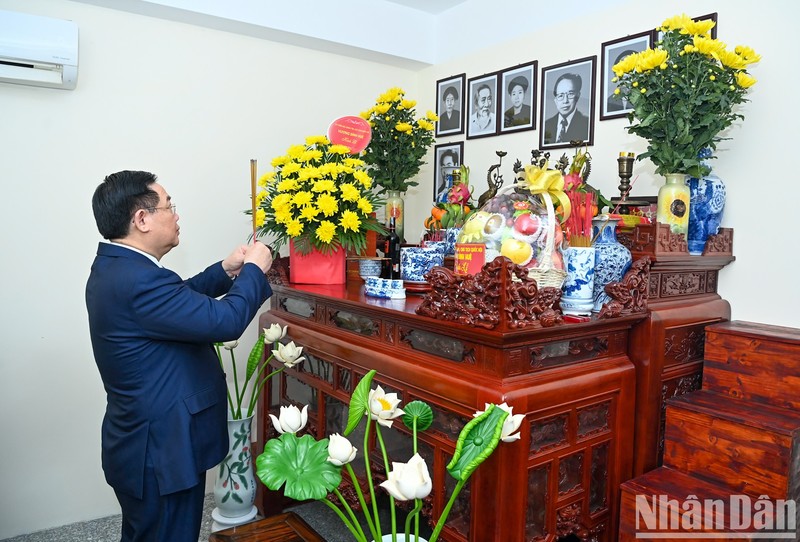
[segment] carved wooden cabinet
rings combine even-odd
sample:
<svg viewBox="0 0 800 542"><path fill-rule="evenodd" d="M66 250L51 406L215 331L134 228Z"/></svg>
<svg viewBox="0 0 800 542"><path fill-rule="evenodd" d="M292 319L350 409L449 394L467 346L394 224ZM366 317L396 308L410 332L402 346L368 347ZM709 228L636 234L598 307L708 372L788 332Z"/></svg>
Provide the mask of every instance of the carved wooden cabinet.
<svg viewBox="0 0 800 542"><path fill-rule="evenodd" d="M420 452L426 459L435 483L425 508L432 522L440 514L455 483L444 470L453 453L457 435L476 410L483 410L485 403L509 403L517 414L525 414L520 441L500 444L494 454L476 471L449 517L442 539L450 541L507 542L554 540L574 534L581 540L616 541L619 484L632 477L636 373L628 354L631 332L648 317L643 313L574 324L486 329L420 316L415 311L422 301L420 295L396 300L365 297L360 282L339 286L307 285L275 285L270 310L260 316L260 327L276 323L289 326L288 338L303 346L307 361L275 378L259 405L256 452L262 451L265 440L275 436L267 415L283 404L309 405L309 431L317 436L342 431L346 425L347 403L354 386L369 369L377 369L376 383L401 395L404 404L417 398L431 404L435 414L434 426L420 434ZM407 461L411 454L409 436L398 423L383 433L393 461ZM287 503L261 486L258 503L263 514L275 513Z"/></svg>
<svg viewBox="0 0 800 542"><path fill-rule="evenodd" d="M634 472L637 476L660 465L664 447L665 403L667 399L701 388L705 330L706 325L730 319L730 304L717 293L717 280L719 271L735 259L732 255L732 229L722 228L718 235L710 237L703 256L692 256L688 253L685 237L671 233L668 226L660 224L638 226L632 231L618 233L618 239L630 249L634 260L647 257L651 260L647 291L648 305L647 318L634 326L630 336L629 356L636 367L636 399Z"/></svg>

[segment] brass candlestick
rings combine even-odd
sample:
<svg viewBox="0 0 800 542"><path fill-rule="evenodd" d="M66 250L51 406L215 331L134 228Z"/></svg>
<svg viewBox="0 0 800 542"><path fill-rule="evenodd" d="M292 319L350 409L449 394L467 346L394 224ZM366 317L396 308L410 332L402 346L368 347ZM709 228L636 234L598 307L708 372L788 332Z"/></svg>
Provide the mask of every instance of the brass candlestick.
<svg viewBox="0 0 800 542"><path fill-rule="evenodd" d="M618 164L618 172L620 179L620 183L618 187L621 196L617 198L611 198L611 202L615 204L620 214L630 214L630 207L648 206L648 202L641 200L632 200L628 198L631 187L630 179L632 176L635 157L634 153L628 152L621 152L617 160Z"/></svg>

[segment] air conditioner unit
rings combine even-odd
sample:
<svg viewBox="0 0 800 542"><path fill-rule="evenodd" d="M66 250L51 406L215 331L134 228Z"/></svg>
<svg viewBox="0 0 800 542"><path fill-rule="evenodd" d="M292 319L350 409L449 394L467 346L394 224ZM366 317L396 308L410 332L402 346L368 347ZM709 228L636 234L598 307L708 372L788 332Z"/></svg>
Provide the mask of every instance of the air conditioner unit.
<svg viewBox="0 0 800 542"><path fill-rule="evenodd" d="M15 12L0 10L0 82L73 90L77 83L78 62L78 25L71 21Z"/></svg>

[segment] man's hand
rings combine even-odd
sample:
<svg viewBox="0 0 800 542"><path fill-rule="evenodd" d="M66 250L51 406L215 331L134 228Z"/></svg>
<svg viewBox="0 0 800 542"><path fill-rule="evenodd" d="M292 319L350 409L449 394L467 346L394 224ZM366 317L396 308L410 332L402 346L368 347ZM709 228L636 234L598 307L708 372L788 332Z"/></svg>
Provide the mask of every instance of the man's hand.
<svg viewBox="0 0 800 542"><path fill-rule="evenodd" d="M232 278L237 277L244 263L246 252L248 247L245 245L241 245L234 250L231 254L222 261L223 270Z"/></svg>
<svg viewBox="0 0 800 542"><path fill-rule="evenodd" d="M243 263L255 263L265 273L270 269L273 262L273 256L271 251L265 244L258 242L254 242L253 244L246 247Z"/></svg>

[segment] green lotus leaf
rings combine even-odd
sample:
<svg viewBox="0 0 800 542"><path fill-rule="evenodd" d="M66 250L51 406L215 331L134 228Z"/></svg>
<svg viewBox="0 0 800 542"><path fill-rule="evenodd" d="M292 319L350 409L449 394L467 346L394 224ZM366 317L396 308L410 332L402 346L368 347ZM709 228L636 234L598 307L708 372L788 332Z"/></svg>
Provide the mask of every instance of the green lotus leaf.
<svg viewBox="0 0 800 542"><path fill-rule="evenodd" d="M419 400L415 400L403 406L404 415L402 417L403 422L408 428L413 430L415 418L418 431L423 431L427 429L432 425L433 419L433 412L430 406L426 403Z"/></svg>
<svg viewBox="0 0 800 542"><path fill-rule="evenodd" d="M298 438L295 434L285 433L278 438L267 441L264 451L256 460L256 472L258 477L269 489L277 491L284 485L284 495L295 500L322 499L341 483L341 468L327 462L328 438L317 441L308 434Z"/></svg>
<svg viewBox="0 0 800 542"><path fill-rule="evenodd" d="M485 412L472 420L464 427L459 435L454 455L447 467L448 472L456 479L465 482L474 471L494 450L500 441L503 427L508 412L494 405L490 405Z"/></svg>
<svg viewBox="0 0 800 542"><path fill-rule="evenodd" d="M343 436L347 436L355 430L367 411L368 407L368 401L370 388L373 378L377 370L371 370L363 377L356 387L351 397L348 413L348 423Z"/></svg>

